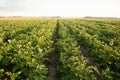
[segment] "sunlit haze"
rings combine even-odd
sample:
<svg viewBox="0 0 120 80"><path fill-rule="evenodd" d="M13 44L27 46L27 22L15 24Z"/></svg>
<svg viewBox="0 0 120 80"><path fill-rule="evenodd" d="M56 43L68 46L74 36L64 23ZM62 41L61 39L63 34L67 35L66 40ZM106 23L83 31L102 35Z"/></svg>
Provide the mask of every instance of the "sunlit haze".
<svg viewBox="0 0 120 80"><path fill-rule="evenodd" d="M86 16L103 17L120 17L120 0L0 0L0 16L55 16L72 17L82 17Z"/></svg>

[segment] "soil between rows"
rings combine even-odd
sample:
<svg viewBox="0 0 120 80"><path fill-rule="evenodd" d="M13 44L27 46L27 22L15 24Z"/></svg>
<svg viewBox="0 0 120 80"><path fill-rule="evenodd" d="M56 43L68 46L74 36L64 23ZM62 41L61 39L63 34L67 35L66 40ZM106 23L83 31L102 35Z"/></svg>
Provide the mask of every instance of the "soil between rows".
<svg viewBox="0 0 120 80"><path fill-rule="evenodd" d="M59 57L59 53L57 49L57 44L56 46L57 41L59 38L59 33L58 35L59 31L59 25L57 20L56 29L55 27L55 32L54 32L52 40L53 40L52 48L54 49L53 52L51 52L48 56L48 61L46 62L45 63L48 69L48 74L47 75L50 79L55 80L59 80L60 74L59 76L59 71L57 69L58 61Z"/></svg>
<svg viewBox="0 0 120 80"><path fill-rule="evenodd" d="M94 75L97 79L97 80L101 80L101 76L102 70L99 66L98 68L97 65L98 63L94 61L94 59L91 55L84 47L80 46L79 49L80 50L82 55L88 60L88 64L87 62L86 66L96 66L98 70L98 71L97 73L94 69L92 70Z"/></svg>

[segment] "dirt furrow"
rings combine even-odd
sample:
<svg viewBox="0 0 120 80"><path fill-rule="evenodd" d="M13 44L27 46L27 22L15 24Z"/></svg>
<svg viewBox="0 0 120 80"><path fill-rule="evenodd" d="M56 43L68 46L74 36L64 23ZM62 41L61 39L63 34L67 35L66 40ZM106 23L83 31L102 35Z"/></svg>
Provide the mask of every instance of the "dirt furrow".
<svg viewBox="0 0 120 80"><path fill-rule="evenodd" d="M84 47L80 46L79 48L81 52L81 53L88 61L89 62L85 65L90 66L94 66L95 67L96 66L98 70L98 72L95 70L94 69L92 70L94 75L97 79L97 80L101 80L101 76L102 70L99 66L98 68L97 65L98 63L94 61L94 59L90 54Z"/></svg>
<svg viewBox="0 0 120 80"><path fill-rule="evenodd" d="M50 53L48 57L48 61L45 62L46 65L48 69L48 73L47 76L52 80L59 80L59 72L57 70L57 66L59 57L59 53L57 49L57 45L56 44L59 37L58 30L59 32L59 28L58 21L57 22L55 31L53 35L53 42L52 47L54 50Z"/></svg>

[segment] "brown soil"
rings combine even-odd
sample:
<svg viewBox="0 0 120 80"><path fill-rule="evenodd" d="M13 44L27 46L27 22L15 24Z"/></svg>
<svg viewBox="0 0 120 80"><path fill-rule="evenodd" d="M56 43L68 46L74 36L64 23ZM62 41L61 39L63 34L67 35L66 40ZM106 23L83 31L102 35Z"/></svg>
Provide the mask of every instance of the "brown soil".
<svg viewBox="0 0 120 80"><path fill-rule="evenodd" d="M59 33L58 35L59 28L58 21L56 25L56 30L54 34L53 35L53 41L54 41L52 45L52 48L54 48L53 52L51 52L48 56L48 61L45 62L46 65L48 69L48 73L47 76L52 80L59 80L59 72L57 70L58 61L59 57L59 53L57 49L56 50L57 46L57 43L56 45L58 38L59 40Z"/></svg>
<svg viewBox="0 0 120 80"><path fill-rule="evenodd" d="M57 56L54 52L53 54L51 53L48 58L49 58L49 64L47 65L48 67L48 77L52 78L52 80L58 80L58 76L57 67Z"/></svg>

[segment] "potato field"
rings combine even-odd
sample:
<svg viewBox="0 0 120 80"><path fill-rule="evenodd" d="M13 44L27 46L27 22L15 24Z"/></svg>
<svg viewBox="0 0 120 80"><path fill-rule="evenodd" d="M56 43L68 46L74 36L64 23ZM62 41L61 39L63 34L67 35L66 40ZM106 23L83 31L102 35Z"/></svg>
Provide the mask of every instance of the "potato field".
<svg viewBox="0 0 120 80"><path fill-rule="evenodd" d="M0 19L0 80L119 80L120 78L120 20L106 20L100 19L102 20L96 19L65 19L39 18L11 18L6 19Z"/></svg>

